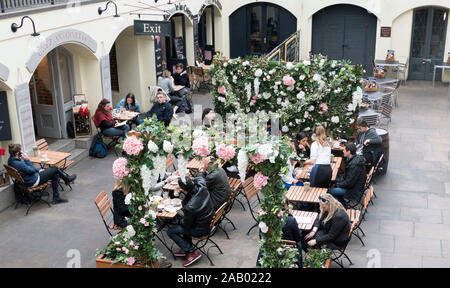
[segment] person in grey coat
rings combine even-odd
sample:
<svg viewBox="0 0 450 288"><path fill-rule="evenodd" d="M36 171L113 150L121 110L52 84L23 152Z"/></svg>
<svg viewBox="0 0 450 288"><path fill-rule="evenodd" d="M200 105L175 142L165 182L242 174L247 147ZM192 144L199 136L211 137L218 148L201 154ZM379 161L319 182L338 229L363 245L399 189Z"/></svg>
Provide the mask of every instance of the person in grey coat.
<svg viewBox="0 0 450 288"><path fill-rule="evenodd" d="M355 142L357 146L357 154L365 157L366 163L371 163L369 164L375 165L379 158L383 152L382 139L377 133L375 128L370 128L367 122L362 119L358 119L357 126L358 133Z"/></svg>
<svg viewBox="0 0 450 288"><path fill-rule="evenodd" d="M215 211L222 205L227 202L232 192L232 190L229 184L227 175L224 169L220 167L215 168L214 165L215 159L211 157L207 157L202 161L202 166L199 170L199 175L205 179L206 183Z"/></svg>

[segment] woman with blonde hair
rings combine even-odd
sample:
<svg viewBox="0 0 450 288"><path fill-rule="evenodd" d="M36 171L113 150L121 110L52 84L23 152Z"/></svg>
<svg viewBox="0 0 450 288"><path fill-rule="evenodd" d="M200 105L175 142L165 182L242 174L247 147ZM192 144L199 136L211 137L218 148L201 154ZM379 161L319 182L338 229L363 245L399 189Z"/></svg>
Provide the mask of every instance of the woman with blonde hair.
<svg viewBox="0 0 450 288"><path fill-rule="evenodd" d="M327 140L325 130L323 126L320 125L315 128L314 133L314 141L311 146L310 155L310 160L304 162L304 164L314 165L311 171L310 176L310 186L313 187L329 188L331 181L332 175L332 171L330 163L331 159L331 148Z"/></svg>
<svg viewBox="0 0 450 288"><path fill-rule="evenodd" d="M319 197L320 213L314 224L312 231L305 237L305 241L308 240L305 246L319 248L324 245L333 250L344 247L348 238L350 230L350 221L345 209L339 201L334 198L331 194L326 194Z"/></svg>

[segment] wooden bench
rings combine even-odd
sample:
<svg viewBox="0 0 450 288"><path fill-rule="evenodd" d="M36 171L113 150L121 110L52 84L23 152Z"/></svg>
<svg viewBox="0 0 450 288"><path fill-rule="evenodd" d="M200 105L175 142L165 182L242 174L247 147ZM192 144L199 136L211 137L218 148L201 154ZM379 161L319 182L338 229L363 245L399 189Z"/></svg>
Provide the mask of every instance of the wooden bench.
<svg viewBox="0 0 450 288"><path fill-rule="evenodd" d="M51 207L50 203L42 199L42 196L46 196L49 195L45 191L48 186L51 185L51 181L47 181L47 182L41 185L33 187L26 187L23 179L19 172L14 168L4 163L4 166L8 173L15 181L15 183L21 191L24 200L27 207L26 215L28 215L29 211L34 204L41 201L45 203L50 207ZM20 203L16 202L16 209Z"/></svg>

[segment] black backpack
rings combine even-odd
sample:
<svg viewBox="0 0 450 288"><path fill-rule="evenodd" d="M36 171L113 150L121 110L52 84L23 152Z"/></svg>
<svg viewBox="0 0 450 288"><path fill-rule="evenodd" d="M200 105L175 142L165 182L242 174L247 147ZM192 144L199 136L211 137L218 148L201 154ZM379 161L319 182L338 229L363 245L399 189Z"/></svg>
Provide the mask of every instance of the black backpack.
<svg viewBox="0 0 450 288"><path fill-rule="evenodd" d="M192 106L193 108L192 102L189 97L183 97L183 98L178 111L181 112L185 112L183 113L189 114L193 112Z"/></svg>
<svg viewBox="0 0 450 288"><path fill-rule="evenodd" d="M107 147L106 145L100 136L98 135L99 134L95 135L93 139L89 150L89 154L91 157L102 158L103 158L107 156Z"/></svg>
<svg viewBox="0 0 450 288"><path fill-rule="evenodd" d="M66 128L67 134L69 138L75 138L75 135L73 123L70 120L68 123L67 121Z"/></svg>

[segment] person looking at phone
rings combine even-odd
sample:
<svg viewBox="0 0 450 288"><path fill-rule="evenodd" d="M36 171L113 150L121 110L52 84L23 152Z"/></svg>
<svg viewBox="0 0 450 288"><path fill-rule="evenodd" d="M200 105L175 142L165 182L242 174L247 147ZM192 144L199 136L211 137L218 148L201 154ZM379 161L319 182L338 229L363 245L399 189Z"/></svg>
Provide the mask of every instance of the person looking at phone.
<svg viewBox="0 0 450 288"><path fill-rule="evenodd" d="M52 181L53 197L52 204L56 204L68 202L66 199L60 198L58 189L59 185L59 180L61 177L67 186L77 178L76 174L72 175L69 175L55 166L50 167L42 170L35 168L29 159L27 154L22 150L22 146L19 144L9 144L9 150L10 156L8 160L8 165L16 169L23 178L25 187L34 187L42 185L50 180Z"/></svg>

